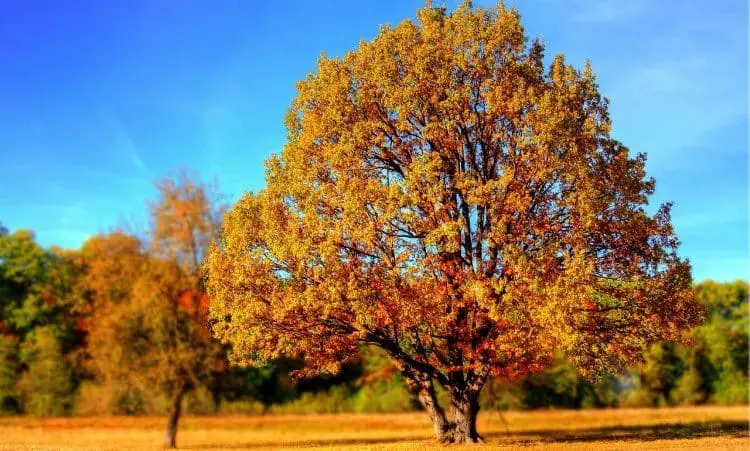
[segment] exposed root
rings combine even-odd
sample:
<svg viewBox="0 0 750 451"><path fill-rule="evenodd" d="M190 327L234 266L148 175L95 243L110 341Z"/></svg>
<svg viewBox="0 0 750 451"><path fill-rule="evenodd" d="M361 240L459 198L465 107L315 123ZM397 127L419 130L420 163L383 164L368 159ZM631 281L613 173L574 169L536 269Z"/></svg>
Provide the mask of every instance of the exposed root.
<svg viewBox="0 0 750 451"><path fill-rule="evenodd" d="M439 439L441 444L482 444L486 442L480 434L473 432L474 433L463 431L458 429L455 423L450 423L446 431L445 430Z"/></svg>

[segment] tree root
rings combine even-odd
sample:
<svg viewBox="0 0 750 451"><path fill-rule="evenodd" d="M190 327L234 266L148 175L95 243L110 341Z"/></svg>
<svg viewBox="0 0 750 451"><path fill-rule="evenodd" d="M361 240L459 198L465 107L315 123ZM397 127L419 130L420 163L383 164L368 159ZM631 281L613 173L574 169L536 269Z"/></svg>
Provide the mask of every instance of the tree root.
<svg viewBox="0 0 750 451"><path fill-rule="evenodd" d="M441 434L439 441L442 444L484 444L485 442L484 438L479 434L475 432L472 433L459 430L455 423L450 423L446 431Z"/></svg>

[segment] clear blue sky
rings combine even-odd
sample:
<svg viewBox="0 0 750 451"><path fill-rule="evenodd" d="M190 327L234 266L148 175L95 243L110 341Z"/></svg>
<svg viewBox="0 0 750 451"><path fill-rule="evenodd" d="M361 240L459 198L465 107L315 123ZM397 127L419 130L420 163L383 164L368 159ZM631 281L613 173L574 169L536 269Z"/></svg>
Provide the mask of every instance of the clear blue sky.
<svg viewBox="0 0 750 451"><path fill-rule="evenodd" d="M379 25L412 17L422 1L292 1L284 2L226 1L94 1L4 0L0 19L0 221L11 229L32 228L42 244L76 248L91 234L107 230L122 220L142 221L145 199L154 195L151 181L183 164L197 169L207 180L217 175L224 190L233 197L264 185L262 160L282 147L285 136L282 118L294 94L294 84L312 69L321 51L337 56L376 34ZM674 222L683 244L680 252L693 261L695 280L747 278L748 266L748 14L746 2L734 0L657 1L645 0L516 0L529 34L542 37L548 46L548 57L562 51L577 65L590 57L604 94L610 97L615 136L635 151L649 153L648 172L658 180L653 202L675 201Z"/></svg>

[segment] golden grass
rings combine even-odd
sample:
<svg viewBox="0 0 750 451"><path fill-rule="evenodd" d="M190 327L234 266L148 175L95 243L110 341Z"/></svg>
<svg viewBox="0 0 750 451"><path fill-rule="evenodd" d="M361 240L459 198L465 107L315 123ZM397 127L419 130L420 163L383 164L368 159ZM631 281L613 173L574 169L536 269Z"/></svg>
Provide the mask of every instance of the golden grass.
<svg viewBox="0 0 750 451"><path fill-rule="evenodd" d="M750 437L748 433L748 407L707 407L660 409L621 409L611 410L510 412L506 413L484 412L480 414L479 429L488 442L482 449L498 449L535 448L554 450L591 449L622 450L693 449L750 450ZM423 413L380 414L238 417L187 417L181 422L177 445L184 449L234 449L333 450L337 449L414 451L441 448L456 450L476 447L439 446L431 438L431 427ZM157 449L161 442L165 419L155 417L116 417L40 419L14 417L0 419L0 449L58 450L143 449Z"/></svg>

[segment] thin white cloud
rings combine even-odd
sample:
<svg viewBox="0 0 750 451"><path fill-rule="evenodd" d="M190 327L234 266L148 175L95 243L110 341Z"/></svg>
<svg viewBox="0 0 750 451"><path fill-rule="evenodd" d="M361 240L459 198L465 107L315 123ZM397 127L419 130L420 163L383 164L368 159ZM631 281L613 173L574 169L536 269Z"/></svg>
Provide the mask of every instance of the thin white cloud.
<svg viewBox="0 0 750 451"><path fill-rule="evenodd" d="M731 67L726 55L715 55L712 61L696 57L656 60L637 62L613 72L607 82L609 88L606 92L612 100L612 109L616 135L638 136L652 147L647 150L653 157L671 159L676 151L686 159L685 151L711 138L712 134L745 118L747 114L746 92L730 74L721 74L721 69ZM722 148L713 150L721 153Z"/></svg>
<svg viewBox="0 0 750 451"><path fill-rule="evenodd" d="M105 113L105 118L110 128L112 134L114 147L127 161L139 170L143 170L148 169L142 159L135 143L127 129L120 119L109 113Z"/></svg>

